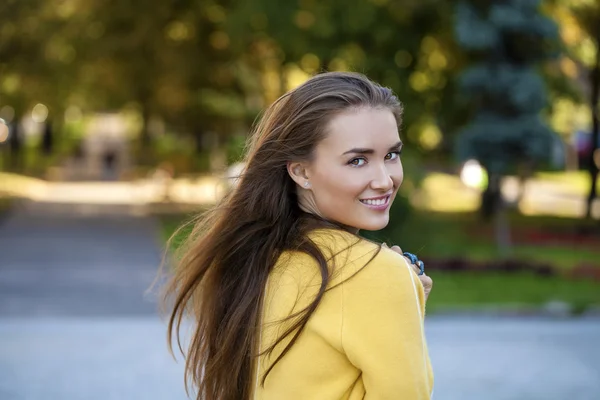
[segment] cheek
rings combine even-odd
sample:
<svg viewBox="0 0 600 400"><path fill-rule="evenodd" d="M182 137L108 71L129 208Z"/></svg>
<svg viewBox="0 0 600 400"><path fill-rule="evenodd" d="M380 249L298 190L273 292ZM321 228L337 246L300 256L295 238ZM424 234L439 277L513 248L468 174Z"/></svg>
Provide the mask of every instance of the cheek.
<svg viewBox="0 0 600 400"><path fill-rule="evenodd" d="M345 202L349 200L354 200L360 196L368 185L368 180L363 177L355 171L350 171L343 169L331 168L327 174L322 174L318 179L317 185L315 185L315 197L319 200L326 201L329 203L334 203Z"/></svg>
<svg viewBox="0 0 600 400"><path fill-rule="evenodd" d="M399 162L398 165L390 171L390 175L396 187L398 187L402 184L404 176L403 165Z"/></svg>

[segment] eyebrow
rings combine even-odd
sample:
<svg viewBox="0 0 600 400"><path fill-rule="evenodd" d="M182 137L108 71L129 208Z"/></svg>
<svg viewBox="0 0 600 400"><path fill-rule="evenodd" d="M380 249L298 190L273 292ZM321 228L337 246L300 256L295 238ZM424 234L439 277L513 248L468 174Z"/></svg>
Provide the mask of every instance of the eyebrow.
<svg viewBox="0 0 600 400"><path fill-rule="evenodd" d="M359 154L373 154L376 152L372 149L366 148L353 148L343 153L343 155L350 154L350 153ZM388 151L392 151L400 149L403 145L403 141L399 141L399 142L390 147Z"/></svg>

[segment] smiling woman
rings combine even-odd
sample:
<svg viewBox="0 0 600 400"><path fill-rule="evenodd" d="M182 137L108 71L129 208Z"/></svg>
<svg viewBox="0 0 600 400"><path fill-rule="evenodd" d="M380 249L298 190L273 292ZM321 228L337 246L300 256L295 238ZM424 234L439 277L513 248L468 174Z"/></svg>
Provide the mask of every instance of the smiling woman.
<svg viewBox="0 0 600 400"><path fill-rule="evenodd" d="M402 107L392 92L355 73L328 73L316 76L270 105L255 129L246 157L244 170L232 192L210 212L199 217L167 285L166 299L173 301L168 333L179 338L181 320L189 315L195 324L186 359L186 377L196 387L198 400L297 399L430 399L433 379L423 327L426 297L432 283L404 258L398 246L388 247L360 238L359 230L380 230L389 223L389 210L403 179L400 132Z"/></svg>
<svg viewBox="0 0 600 400"><path fill-rule="evenodd" d="M366 107L348 110L334 117L329 123L326 137L316 146L313 159L308 162L304 161L292 162L288 164L289 173L293 180L299 184L298 199L300 208L305 211L356 229L377 230L384 228L389 222L389 208L403 179L403 172L400 157L401 142L399 138L398 124L394 115L390 109ZM308 188L301 183L309 182Z"/></svg>

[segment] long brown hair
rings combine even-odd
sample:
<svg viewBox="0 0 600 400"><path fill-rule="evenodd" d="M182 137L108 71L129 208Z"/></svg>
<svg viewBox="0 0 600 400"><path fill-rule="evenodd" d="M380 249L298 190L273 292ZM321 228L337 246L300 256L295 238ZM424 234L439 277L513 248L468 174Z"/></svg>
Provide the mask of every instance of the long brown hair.
<svg viewBox="0 0 600 400"><path fill-rule="evenodd" d="M287 165L289 161L310 161L316 145L324 138L330 119L344 111L366 107L390 109L400 125L402 107L391 91L374 83L359 73L321 73L279 98L268 108L255 128L248 145L244 171L233 190L213 209L197 218L193 230L180 250L166 287L165 302L172 307L169 323L168 337L170 346L174 335L182 352L180 337L182 320L188 316L194 324L186 355L185 374L186 390L190 379L197 390L197 400L248 400L252 393L252 381L257 354L262 300L270 272L282 253L287 250L303 251L315 258L321 269L322 284L318 294L312 303L298 314L292 327L286 331L268 351L288 335L293 334L292 341L262 378L263 383L268 373L296 340L325 293L330 279L326 258L320 249L306 237L313 228L325 226L340 227L334 222L325 221L301 211L298 205L295 183L288 174Z"/></svg>

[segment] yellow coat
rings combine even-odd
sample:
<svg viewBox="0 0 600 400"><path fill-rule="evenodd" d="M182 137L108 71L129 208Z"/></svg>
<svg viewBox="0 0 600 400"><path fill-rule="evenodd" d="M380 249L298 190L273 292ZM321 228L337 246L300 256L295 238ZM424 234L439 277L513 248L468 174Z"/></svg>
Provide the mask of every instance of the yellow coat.
<svg viewBox="0 0 600 400"><path fill-rule="evenodd" d="M386 248L379 250L377 245L342 231L323 229L311 233L311 238L327 256L333 256L331 267L332 279L328 290L297 341L270 372L263 386L262 379L264 373L291 339L291 336L278 345L273 353L258 358L255 374L254 400L354 400L358 399L381 400L430 400L433 387L433 377L423 327L425 308L424 292L417 276L402 256ZM260 351L269 347L291 322L280 322L286 317L310 304L318 290L321 278L317 262L308 255L297 252L287 252L282 255L269 278L263 308Z"/></svg>

